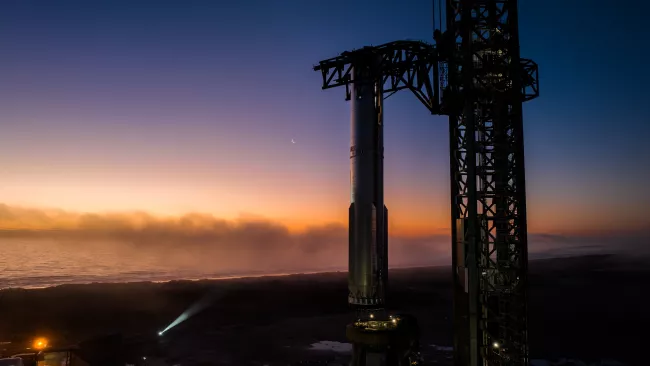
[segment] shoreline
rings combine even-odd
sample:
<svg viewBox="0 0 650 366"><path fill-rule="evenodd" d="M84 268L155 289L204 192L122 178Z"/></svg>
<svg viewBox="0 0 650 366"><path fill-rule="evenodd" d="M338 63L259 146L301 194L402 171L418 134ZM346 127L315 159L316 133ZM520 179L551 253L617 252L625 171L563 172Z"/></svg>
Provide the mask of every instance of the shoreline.
<svg viewBox="0 0 650 366"><path fill-rule="evenodd" d="M53 345L75 344L95 339L123 339L126 344L138 344L142 340L162 344L169 357L201 364L250 364L254 361L269 363L301 360L312 357L309 345L325 340L345 342L345 328L353 316L347 303L347 273L331 270L326 272L231 278L218 280L177 280L162 282L101 283L60 285L33 291L15 288L0 291L0 340L14 342L16 348L38 336L50 340ZM623 258L609 255L595 255L559 259L531 260L529 276L529 321L531 358L550 359L565 357L580 359L617 359L631 366L644 364L635 355L638 338L628 327L632 323L643 329L650 326L650 317L636 296L650 280L650 271ZM450 266L427 266L423 267L391 268L387 310L409 313L416 317L422 330L421 344L451 345L453 297ZM162 340L156 334L199 303L206 306L171 329ZM433 351L428 357L437 357Z"/></svg>
<svg viewBox="0 0 650 366"><path fill-rule="evenodd" d="M11 290L38 290L54 288L65 286L100 285L135 284L163 284L177 282L190 282L213 281L218 281L239 280L284 277L308 275L347 273L347 268L336 269L309 271L302 271L278 273L279 272L272 273L258 274L250 273L238 275L229 275L205 277L182 277L170 279L160 279L124 281L76 281L47 285L16 286L4 287L0 288L0 292ZM390 270L397 270L410 269L414 270L447 267L451 265L415 265L413 266L401 266L389 267Z"/></svg>
<svg viewBox="0 0 650 366"><path fill-rule="evenodd" d="M65 286L70 286L124 284L163 284L177 282L190 282L197 283L203 281L221 281L272 278L305 275L332 274L337 273L347 273L347 267L334 267L334 268L310 271L301 271L261 273L226 274L222 275L199 277L193 276L172 278L168 279L157 279L127 280L123 281L109 280L73 281L62 283L39 285L17 286L0 287L0 293L9 290L40 290ZM537 262L559 259L598 258L622 259L629 260L629 258L616 253L601 253L579 254L569 253L565 255L534 256L528 260L533 264ZM388 267L391 271L396 270L404 270L433 269L447 267L451 267L451 260L449 264L414 265L401 265Z"/></svg>

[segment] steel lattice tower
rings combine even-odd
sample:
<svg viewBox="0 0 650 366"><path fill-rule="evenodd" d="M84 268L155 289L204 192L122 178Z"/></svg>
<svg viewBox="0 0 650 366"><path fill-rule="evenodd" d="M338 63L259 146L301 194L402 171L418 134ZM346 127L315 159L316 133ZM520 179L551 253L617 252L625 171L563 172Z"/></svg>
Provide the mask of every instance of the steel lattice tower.
<svg viewBox="0 0 650 366"><path fill-rule="evenodd" d="M522 102L538 96L536 63L520 58L516 0L446 0L446 36L451 50L443 63L443 110L449 115L450 145L452 258L454 286L454 365L528 365L527 324L527 241L525 180L522 112Z"/></svg>
<svg viewBox="0 0 650 366"><path fill-rule="evenodd" d="M454 288L454 360L455 366L528 366L527 319L527 267L528 261L522 103L539 96L537 65L531 60L520 58L516 0L445 0L446 29L444 33L434 32L435 46L413 41L400 41L343 53L338 57L322 61L314 68L322 73L322 89L346 86L346 99L350 101L352 84L356 82L351 73L370 57L378 60L374 73L376 88L386 97L400 90L411 90L432 114L449 115L450 150L452 265ZM385 278L376 273L377 280L385 282Z"/></svg>

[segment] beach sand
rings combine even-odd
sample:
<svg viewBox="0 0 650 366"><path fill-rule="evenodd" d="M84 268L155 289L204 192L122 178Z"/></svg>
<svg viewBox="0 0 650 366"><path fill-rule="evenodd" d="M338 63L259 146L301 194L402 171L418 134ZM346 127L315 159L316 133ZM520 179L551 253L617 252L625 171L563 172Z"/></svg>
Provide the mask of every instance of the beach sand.
<svg viewBox="0 0 650 366"><path fill-rule="evenodd" d="M313 359L345 359L346 355L340 352L310 350L311 345L322 341L345 342L345 325L353 319L347 305L346 272L262 278L152 283L65 285L41 289L9 289L0 291L0 343L5 355L25 346L36 336L48 337L52 346L63 346L102 336L113 335L133 344L128 353L132 357L158 354L184 364L274 365ZM650 271L628 259L614 256L587 256L530 261L529 330L530 353L532 359L576 358L586 361L613 359L632 365L641 365L641 339L650 325L650 315L643 301L650 283ZM415 314L422 330L421 344L425 358L439 365L450 364L448 347L452 345L450 267L433 267L390 270L388 302L391 310ZM207 305L197 313L159 337L157 333L195 304Z"/></svg>

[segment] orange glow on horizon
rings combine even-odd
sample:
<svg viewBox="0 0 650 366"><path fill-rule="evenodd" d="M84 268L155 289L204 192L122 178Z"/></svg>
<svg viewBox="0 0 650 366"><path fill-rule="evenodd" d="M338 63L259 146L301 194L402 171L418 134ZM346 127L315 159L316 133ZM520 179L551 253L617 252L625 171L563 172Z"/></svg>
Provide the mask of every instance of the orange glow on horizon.
<svg viewBox="0 0 650 366"><path fill-rule="evenodd" d="M347 210L337 210L328 215L312 210L289 216L260 215L245 213L223 217L215 214L191 212L179 215L165 215L142 211L84 212L66 211L61 209L33 208L0 204L0 230L8 231L15 230L40 231L55 230L79 230L105 232L113 230L139 230L145 227L163 225L181 230L208 230L216 224L232 227L254 223L260 223L274 226L293 234L300 234L315 228L347 229ZM582 235L610 235L622 232L641 230L649 226L638 222L633 222L623 225L612 222L607 223L595 215L591 217L592 222L565 222L560 218L545 220L540 219L539 215L530 215L528 230L529 234ZM409 237L450 236L449 216L440 212L427 214L415 211L415 215L409 215L409 211L397 209L389 212L389 236Z"/></svg>
<svg viewBox="0 0 650 366"><path fill-rule="evenodd" d="M347 174L347 167L343 166L337 171L341 176L325 174L316 169L301 170L290 165L285 167L289 171L278 171L257 161L243 161L238 164L223 163L222 169L229 174L219 175L193 165L179 166L169 165L164 168L138 169L128 165L122 170L115 172L93 168L91 164L65 174L48 165L42 168L37 164L10 167L3 181L3 195L0 202L13 207L52 207L56 209L38 209L28 215L5 216L0 219L0 228L34 230L71 229L78 225L78 215L84 213L115 217L136 227L150 218L171 221L190 215L210 215L216 219L238 222L249 220L262 220L284 226L289 232L301 232L315 226L334 225L347 226L349 201ZM548 193L531 191L528 200L528 233L549 233L569 235L634 230L650 226L642 204L630 205L626 202L593 200L586 196L574 196L569 200L560 196L547 197ZM389 233L396 236L416 236L449 235L450 218L447 188L429 186L425 184L404 184L386 188L386 203L389 214Z"/></svg>

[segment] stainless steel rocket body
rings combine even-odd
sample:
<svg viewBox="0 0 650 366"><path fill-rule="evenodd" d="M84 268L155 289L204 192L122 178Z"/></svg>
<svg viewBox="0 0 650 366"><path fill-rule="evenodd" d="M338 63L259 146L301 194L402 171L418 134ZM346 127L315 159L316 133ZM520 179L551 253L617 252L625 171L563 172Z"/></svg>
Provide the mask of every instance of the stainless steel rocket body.
<svg viewBox="0 0 650 366"><path fill-rule="evenodd" d="M384 204L383 193L383 100L381 79L373 76L373 65L353 65L351 89L351 138L350 159L351 194L349 212L349 273L348 278L349 292L348 303L359 309L375 309L384 308L387 274L387 210Z"/></svg>

